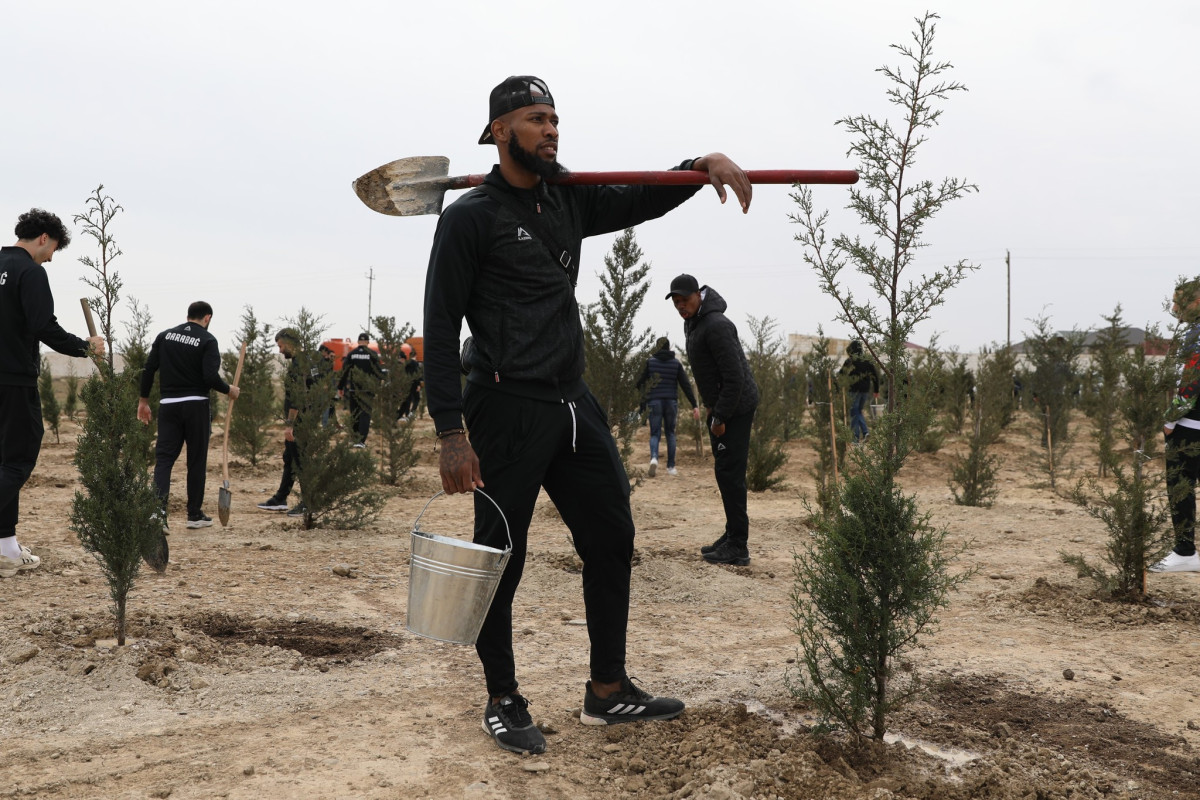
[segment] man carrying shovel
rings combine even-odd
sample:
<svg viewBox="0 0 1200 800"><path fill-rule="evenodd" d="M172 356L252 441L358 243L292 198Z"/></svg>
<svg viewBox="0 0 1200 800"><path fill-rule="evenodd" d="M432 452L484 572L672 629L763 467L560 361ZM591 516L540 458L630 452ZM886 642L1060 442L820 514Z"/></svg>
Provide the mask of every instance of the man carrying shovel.
<svg viewBox="0 0 1200 800"><path fill-rule="evenodd" d="M476 644L489 691L482 726L501 748L515 752L543 753L546 741L528 713L528 701L519 694L512 640L512 604L526 558L528 530L539 489L544 487L570 530L583 564L583 591L592 654L580 720L591 725L674 718L684 711L681 700L653 696L629 680L625 663L634 528L629 502L629 484L604 413L584 383L583 335L575 292L582 238L620 230L663 215L699 191L699 186L564 186L547 182L565 170L557 161L559 116L545 82L525 75L506 79L491 91L488 122L479 143L497 145L499 161L483 183L444 210L435 234L426 281L424 328L427 403L441 444L440 470L444 491L452 494L484 487L501 508L511 528L513 551ZM726 156L716 153L682 162L676 169L706 170L723 203L730 186L745 213L753 190L744 172ZM476 496L474 542L498 548L508 546L504 521L486 499ZM461 384L459 342L464 317L475 340L465 390Z"/></svg>
<svg viewBox="0 0 1200 800"><path fill-rule="evenodd" d="M54 302L45 267L56 252L69 246L71 236L57 215L36 208L20 215L14 231L18 241L12 246L0 248L0 577L7 578L38 567L42 560L19 542L16 536L20 490L31 475L39 455L44 429L37 381L40 369L39 341L58 352L75 357L104 354L105 339L96 335L84 340L63 330L54 313Z"/></svg>
<svg viewBox="0 0 1200 800"><path fill-rule="evenodd" d="M209 393L213 389L226 394L233 400L239 396L239 387L228 385L220 376L220 354L217 340L207 331L214 311L208 302L198 301L188 306L186 322L162 332L155 339L142 373L137 417L144 424L149 424L151 417L149 398L156 373L161 373L161 397L159 409L154 480L163 509L163 522L166 527L166 509L173 466L186 442L187 449L187 528L211 527L213 521L202 510L206 479L207 456L211 429Z"/></svg>

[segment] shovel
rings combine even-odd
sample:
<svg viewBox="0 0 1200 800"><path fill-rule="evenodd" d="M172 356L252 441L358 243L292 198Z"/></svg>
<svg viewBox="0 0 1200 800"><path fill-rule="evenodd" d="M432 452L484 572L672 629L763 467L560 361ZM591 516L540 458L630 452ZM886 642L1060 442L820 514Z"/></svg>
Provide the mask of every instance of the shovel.
<svg viewBox="0 0 1200 800"><path fill-rule="evenodd" d="M89 302L87 298L80 298L81 305L90 337L97 337L97 331L92 312ZM91 353L91 358L97 369L97 373L101 380L104 380L103 362L103 358L95 353Z"/></svg>
<svg viewBox="0 0 1200 800"><path fill-rule="evenodd" d="M445 191L470 188L481 185L486 176L482 174L448 177L449 159L441 156L403 158L381 166L361 176L353 182L354 190L362 202L376 212L396 216L440 214ZM567 173L550 182L565 185L704 185L710 183L708 172L696 170L585 172ZM749 170L745 173L752 184L855 184L859 177L855 170Z"/></svg>
<svg viewBox="0 0 1200 800"><path fill-rule="evenodd" d="M232 495L230 489L230 481L228 465L228 450L230 429L235 399L230 399L228 403L224 429L223 444L223 483L219 491L218 511L219 521L223 527L227 527L230 515ZM247 344L243 342L240 349L239 357L235 372L233 385L237 386L240 380Z"/></svg>

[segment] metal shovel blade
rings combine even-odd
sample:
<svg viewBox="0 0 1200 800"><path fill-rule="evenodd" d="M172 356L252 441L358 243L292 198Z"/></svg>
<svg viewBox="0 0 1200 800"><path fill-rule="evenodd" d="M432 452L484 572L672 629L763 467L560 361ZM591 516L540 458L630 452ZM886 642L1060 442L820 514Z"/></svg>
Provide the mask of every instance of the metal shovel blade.
<svg viewBox="0 0 1200 800"><path fill-rule="evenodd" d="M147 564L160 574L165 572L169 559L169 548L165 530L151 536L150 540L143 545L142 554Z"/></svg>
<svg viewBox="0 0 1200 800"><path fill-rule="evenodd" d="M390 162L365 174L354 181L355 192L363 203L376 212L397 216L407 216L427 214L440 214L445 192L452 187L448 178L449 158L441 156L409 157Z"/></svg>
<svg viewBox="0 0 1200 800"><path fill-rule="evenodd" d="M229 481L224 481L222 486L219 491L218 510L219 521L223 527L227 527L229 521L232 498Z"/></svg>

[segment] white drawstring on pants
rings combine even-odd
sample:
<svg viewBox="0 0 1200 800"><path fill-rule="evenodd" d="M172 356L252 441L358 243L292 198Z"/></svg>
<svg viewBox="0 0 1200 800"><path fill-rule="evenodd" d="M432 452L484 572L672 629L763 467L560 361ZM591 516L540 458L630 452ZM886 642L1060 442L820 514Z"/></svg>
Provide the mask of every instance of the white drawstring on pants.
<svg viewBox="0 0 1200 800"><path fill-rule="evenodd" d="M577 420L575 413L576 408L575 403L572 401L567 403L572 417L572 452L576 452Z"/></svg>

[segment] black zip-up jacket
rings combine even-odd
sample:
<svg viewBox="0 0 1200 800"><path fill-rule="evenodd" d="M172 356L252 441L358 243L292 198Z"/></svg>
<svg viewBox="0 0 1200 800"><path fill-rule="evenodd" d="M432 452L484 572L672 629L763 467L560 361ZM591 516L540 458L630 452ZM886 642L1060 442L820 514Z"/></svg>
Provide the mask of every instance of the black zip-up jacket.
<svg viewBox="0 0 1200 800"><path fill-rule="evenodd" d="M160 386L162 399L198 396L207 397L212 389L228 395L230 386L220 377L220 355L217 340L199 322L189 321L160 333L154 341L141 376L140 397L148 397L152 388L156 372L160 372Z"/></svg>
<svg viewBox="0 0 1200 800"><path fill-rule="evenodd" d="M40 368L39 341L62 354L78 357L87 356L88 342L65 331L59 324L54 313L54 302L45 268L35 263L29 251L17 246L0 247L0 385L36 386Z"/></svg>
<svg viewBox="0 0 1200 800"><path fill-rule="evenodd" d="M742 347L734 323L725 316L727 302L711 287L703 286L700 308L695 316L685 321L686 348L690 365L702 399L714 417L722 421L753 411L758 403L758 389Z"/></svg>
<svg viewBox="0 0 1200 800"><path fill-rule="evenodd" d="M472 190L445 209L437 225L427 274L424 305L425 381L429 410L438 431L462 427L461 371L459 349L462 319L466 320L475 342L467 379L473 383L523 396L552 401L575 400L587 391L582 379L585 364L580 313L574 292L583 237L620 230L663 215L696 193L702 187L600 186L570 186L541 184L529 191L508 185L496 165L486 179L486 185L516 198L572 258L564 268L522 219L480 189ZM675 169L691 169L690 158Z"/></svg>
<svg viewBox="0 0 1200 800"><path fill-rule="evenodd" d="M636 385L640 390L650 381L654 381L646 395L646 401L658 399L676 400L679 388L682 388L693 409L697 407L697 400L682 364L675 358L674 351L667 347L653 354L648 360L641 376ZM656 380L651 376L658 376Z"/></svg>
<svg viewBox="0 0 1200 800"><path fill-rule="evenodd" d="M846 358L839 372L849 379L848 391L858 393L870 393L879 394L879 376L878 371L868 355L861 353Z"/></svg>
<svg viewBox="0 0 1200 800"><path fill-rule="evenodd" d="M382 378L383 373L378 354L363 343L351 350L343 360L342 370L338 384L338 389L354 391L373 386Z"/></svg>

